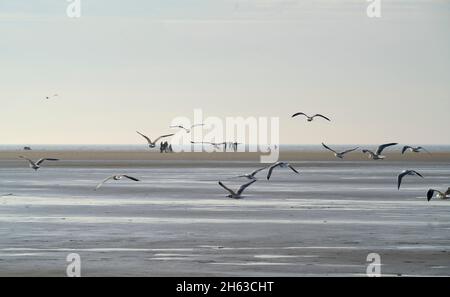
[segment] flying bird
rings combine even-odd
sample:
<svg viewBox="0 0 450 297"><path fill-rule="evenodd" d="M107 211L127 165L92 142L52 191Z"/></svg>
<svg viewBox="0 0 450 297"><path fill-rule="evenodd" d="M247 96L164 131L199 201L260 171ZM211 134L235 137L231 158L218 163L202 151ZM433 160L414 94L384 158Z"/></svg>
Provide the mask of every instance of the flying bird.
<svg viewBox="0 0 450 297"><path fill-rule="evenodd" d="M104 184L110 180L118 181L123 179L125 178L134 181L139 182L137 181L141 181L140 180L134 177L127 175L114 175L107 178L97 185L95 190L97 190L101 188Z"/></svg>
<svg viewBox="0 0 450 297"><path fill-rule="evenodd" d="M382 151L388 147L397 145L399 143L387 143L389 144L384 144L379 146L376 151L374 154L374 152L370 150L364 149L362 151L364 154L368 153L369 154L369 158L375 160L382 160L386 157L381 155Z"/></svg>
<svg viewBox="0 0 450 297"><path fill-rule="evenodd" d="M302 112L299 112L292 115L292 118L302 115L306 116L308 122L312 122L313 121L315 117L320 117L326 120L331 121L328 117L325 116L320 114L316 114L312 116L309 116Z"/></svg>
<svg viewBox="0 0 450 297"><path fill-rule="evenodd" d="M352 152L358 149L359 147L353 149L345 150L347 151L338 152L332 149L323 143L322 142L322 146L326 149L334 153L335 157L342 159L343 159L345 154Z"/></svg>
<svg viewBox="0 0 450 297"><path fill-rule="evenodd" d="M402 181L405 176L418 176L422 178L424 178L421 174L414 170L404 170L403 172L398 175L398 190L400 190L401 185Z"/></svg>
<svg viewBox="0 0 450 297"><path fill-rule="evenodd" d="M283 168L289 168L296 173L299 174L299 173L293 166L288 163L284 162L277 162L270 166L267 177L267 180L270 180L271 175L273 170L278 167Z"/></svg>
<svg viewBox="0 0 450 297"><path fill-rule="evenodd" d="M250 180L256 180L256 179L255 175L260 172L269 167L267 166L264 167L256 170L255 170L252 172L251 173L238 176L236 177L241 178L246 178Z"/></svg>
<svg viewBox="0 0 450 297"><path fill-rule="evenodd" d="M450 186L445 193L437 190L431 189L429 189L427 193L427 198L429 202L433 197L435 193L437 193L436 198L441 199L448 199L448 197L450 194Z"/></svg>
<svg viewBox="0 0 450 297"><path fill-rule="evenodd" d="M255 180L253 180L241 186L240 187L237 192L236 192L232 190L226 186L220 181L218 182L220 186L226 190L231 194L226 196L229 198L237 199L241 199L243 198L242 195L245 189L257 181Z"/></svg>
<svg viewBox="0 0 450 297"><path fill-rule="evenodd" d="M197 142L191 141L191 144L209 144L213 146L217 149L219 149L221 145L226 145L226 142L221 143L205 142Z"/></svg>
<svg viewBox="0 0 450 297"><path fill-rule="evenodd" d="M186 131L186 133L190 133L191 132L193 128L201 126L205 126L205 124L196 124L194 125L193 125L189 128L185 128L184 126L180 125L169 126L171 127L169 128L178 128L182 129Z"/></svg>
<svg viewBox="0 0 450 297"><path fill-rule="evenodd" d="M151 139L145 135L137 131L136 131L137 133L147 140L148 143L150 148L154 148L156 147L156 143L161 139L172 136L175 134L169 134L161 136L155 139L155 141L151 141Z"/></svg>
<svg viewBox="0 0 450 297"><path fill-rule="evenodd" d="M431 153L427 150L424 148L420 146L418 147L404 146L402 150L402 154L405 154L405 152L410 151L410 152L419 153L422 151L424 151L431 155Z"/></svg>
<svg viewBox="0 0 450 297"><path fill-rule="evenodd" d="M34 169L36 171L41 168L41 164L46 161L59 161L59 159L51 158L42 158L35 162L34 161L23 156L19 156L19 158L23 159L27 161L28 161L30 168Z"/></svg>
<svg viewBox="0 0 450 297"><path fill-rule="evenodd" d="M51 96L46 96L45 99L48 100L52 98L60 96L57 94L55 94Z"/></svg>

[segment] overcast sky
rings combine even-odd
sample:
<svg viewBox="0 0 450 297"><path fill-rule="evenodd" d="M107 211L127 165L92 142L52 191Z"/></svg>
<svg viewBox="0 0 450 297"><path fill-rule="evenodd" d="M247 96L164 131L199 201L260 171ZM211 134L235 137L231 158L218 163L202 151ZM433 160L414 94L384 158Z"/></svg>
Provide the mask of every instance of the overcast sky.
<svg viewBox="0 0 450 297"><path fill-rule="evenodd" d="M281 121L281 142L307 144L324 142L336 144L394 142L450 145L450 1L420 1L382 0L382 18L370 19L366 14L367 1L296 0L82 0L82 18L72 20L66 16L67 0L0 0L0 144L129 144L142 142L134 131L140 130L154 136L168 131L171 120L178 116L193 116L193 108L201 108L206 116L279 116ZM307 123L302 119L290 119L290 115L297 111L326 114L334 120L332 124L319 121ZM61 94L59 98L47 101L42 98L55 93Z"/></svg>

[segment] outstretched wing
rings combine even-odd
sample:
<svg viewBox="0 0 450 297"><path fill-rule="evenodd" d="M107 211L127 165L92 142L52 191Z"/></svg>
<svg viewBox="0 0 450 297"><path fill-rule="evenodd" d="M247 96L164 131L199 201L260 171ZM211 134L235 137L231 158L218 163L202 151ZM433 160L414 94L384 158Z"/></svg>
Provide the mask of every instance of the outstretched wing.
<svg viewBox="0 0 450 297"><path fill-rule="evenodd" d="M33 163L35 162L30 159L23 156L19 156L19 158L23 159L29 162L30 164L35 165L37 164Z"/></svg>
<svg viewBox="0 0 450 297"><path fill-rule="evenodd" d="M313 118L316 117L320 117L326 120L331 121L328 117L325 116L320 114L317 114L313 116Z"/></svg>
<svg viewBox="0 0 450 297"><path fill-rule="evenodd" d="M430 155L432 155L430 151L429 151L423 147L420 147L418 148L424 151Z"/></svg>
<svg viewBox="0 0 450 297"><path fill-rule="evenodd" d="M219 180L218 184L232 195L236 195L236 193L232 190L230 189L226 186L220 181Z"/></svg>
<svg viewBox="0 0 450 297"><path fill-rule="evenodd" d="M255 170L249 174L251 175L250 176L254 177L252 176L254 176L261 171L266 169L267 168L269 167L267 166L264 167L256 170Z"/></svg>
<svg viewBox="0 0 450 297"><path fill-rule="evenodd" d="M433 189L429 189L427 193L427 200L429 201L433 198L434 194L434 193L437 191Z"/></svg>
<svg viewBox="0 0 450 297"><path fill-rule="evenodd" d="M418 172L414 170L409 171L416 175L420 177L424 178L423 175L422 175Z"/></svg>
<svg viewBox="0 0 450 297"><path fill-rule="evenodd" d="M387 143L389 144L384 144L379 146L377 149L376 154L379 155L383 152L382 151L388 147L393 146L399 144L397 143Z"/></svg>
<svg viewBox="0 0 450 297"><path fill-rule="evenodd" d="M450 195L450 186L444 194L446 195L444 196L446 196Z"/></svg>
<svg viewBox="0 0 450 297"><path fill-rule="evenodd" d="M237 194L240 195L244 192L245 189L257 181L255 180L252 181L241 186L238 191Z"/></svg>
<svg viewBox="0 0 450 297"><path fill-rule="evenodd" d="M342 152L341 154L346 154L357 150L358 148L359 150L359 147L355 147L357 148L347 150Z"/></svg>
<svg viewBox="0 0 450 297"><path fill-rule="evenodd" d="M274 165L270 166L267 177L267 180L270 180L270 178L274 169L282 164L280 163L275 163L277 164L272 164Z"/></svg>
<svg viewBox="0 0 450 297"><path fill-rule="evenodd" d="M400 189L403 178L411 172L409 171L403 171L402 173L398 175L398 189Z"/></svg>
<svg viewBox="0 0 450 297"><path fill-rule="evenodd" d="M59 159L51 158L43 158L39 159L36 163L36 165L40 165L45 161L59 161Z"/></svg>
<svg viewBox="0 0 450 297"><path fill-rule="evenodd" d="M111 176L105 179L100 183L96 186L95 190L97 190L101 188L106 182L114 178L114 176Z"/></svg>
<svg viewBox="0 0 450 297"><path fill-rule="evenodd" d="M402 154L404 154L407 150L413 148L409 146L404 146L402 150Z"/></svg>
<svg viewBox="0 0 450 297"><path fill-rule="evenodd" d="M127 178L134 181L140 181L140 180L134 177L127 175L123 175L123 177Z"/></svg>
<svg viewBox="0 0 450 297"><path fill-rule="evenodd" d="M175 135L176 134L166 134L168 135L163 135L161 136L156 139L155 138L155 143L159 141L161 139Z"/></svg>
<svg viewBox="0 0 450 297"><path fill-rule="evenodd" d="M299 174L299 170L298 172L292 165L288 164L288 167L293 171L298 174Z"/></svg>
<svg viewBox="0 0 450 297"><path fill-rule="evenodd" d="M149 144L152 144L152 142L150 138L143 134L137 131L136 132L144 138L146 139Z"/></svg>
<svg viewBox="0 0 450 297"><path fill-rule="evenodd" d="M305 113L301 112L299 112L294 114L293 113L292 118L302 115L303 115L307 117L308 117Z"/></svg>
<svg viewBox="0 0 450 297"><path fill-rule="evenodd" d="M322 146L326 149L332 152L337 154L337 152L329 147L323 143L322 142Z"/></svg>

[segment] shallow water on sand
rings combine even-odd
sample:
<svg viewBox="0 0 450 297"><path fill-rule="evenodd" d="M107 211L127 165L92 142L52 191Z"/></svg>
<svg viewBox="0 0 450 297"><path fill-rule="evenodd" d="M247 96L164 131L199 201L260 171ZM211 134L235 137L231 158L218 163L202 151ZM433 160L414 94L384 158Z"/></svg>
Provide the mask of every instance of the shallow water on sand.
<svg viewBox="0 0 450 297"><path fill-rule="evenodd" d="M82 259L83 275L88 276L196 276L245 276L364 275L367 263L366 258L369 253L380 253L382 260L382 273L389 275L450 275L450 202L434 200L427 202L425 196L428 187L446 189L450 184L450 164L423 162L345 162L297 163L300 175L284 169L276 170L270 182L261 173L259 181L247 189L245 200L232 200L225 197L226 193L217 184L218 179L234 187L245 181L232 177L251 171L261 165L246 162L236 163L217 162L212 163L193 162L178 166L146 168L119 166L107 168L97 168L90 163L85 168L81 160L77 166L44 167L36 173L21 164L0 168L0 195L10 193L15 195L0 197L0 275L42 275L65 276L67 253L78 252ZM126 173L139 178L142 182L122 181L108 183L98 191L94 191L96 185L108 175ZM406 177L401 192L397 190L396 175L404 169L417 169L426 178Z"/></svg>

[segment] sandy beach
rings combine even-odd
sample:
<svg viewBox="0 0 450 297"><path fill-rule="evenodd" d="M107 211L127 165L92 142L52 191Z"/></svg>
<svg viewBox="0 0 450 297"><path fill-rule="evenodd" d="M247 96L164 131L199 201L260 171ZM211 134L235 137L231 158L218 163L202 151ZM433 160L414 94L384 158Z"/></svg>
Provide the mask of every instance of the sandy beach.
<svg viewBox="0 0 450 297"><path fill-rule="evenodd" d="M165 154L140 152L2 151L0 155L0 195L10 193L14 195L0 197L0 276L64 276L67 267L66 256L70 253L79 253L82 263L82 276L365 276L367 265L366 257L370 252L381 255L382 274L386 276L450 276L450 201L434 200L427 202L425 195L429 187L445 190L450 184L450 153L420 154L387 154L388 159L380 162L369 161L363 154L353 154L345 161L337 160L330 154L318 152L282 152L281 159L290 161L302 172L298 176L287 170L276 171L270 181L265 180L264 172L259 176L260 180L247 190L245 200L230 200L217 184L218 179L236 187L244 181L232 178L260 167L258 154L232 153L197 153ZM21 154L33 158L44 156L61 158L60 162L47 163L36 173L22 160L16 158ZM96 184L106 177L118 173L126 173L140 178L141 182L122 181L108 184L99 191L94 191ZM425 178L407 177L400 192L396 186L396 175L404 169L417 169Z"/></svg>

